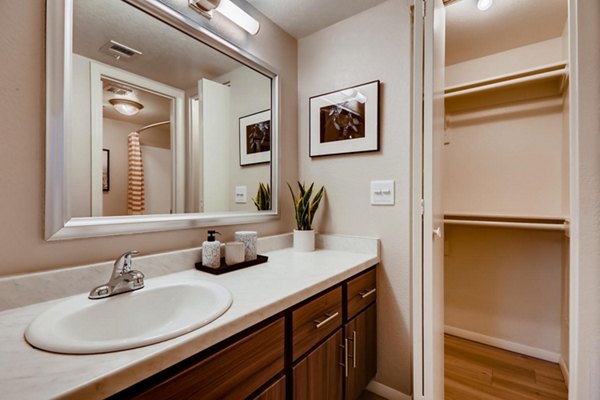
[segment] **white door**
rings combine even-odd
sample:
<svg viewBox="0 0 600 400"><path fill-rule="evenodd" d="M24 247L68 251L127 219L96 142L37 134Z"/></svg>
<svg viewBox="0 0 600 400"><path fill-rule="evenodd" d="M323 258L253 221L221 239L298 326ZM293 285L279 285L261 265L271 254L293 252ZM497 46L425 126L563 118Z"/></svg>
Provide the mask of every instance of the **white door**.
<svg viewBox="0 0 600 400"><path fill-rule="evenodd" d="M199 91L202 95L202 144L204 151L201 175L203 184L203 212L209 212L224 211L229 210L230 196L229 179L229 163L232 158L230 152L231 130L230 95L231 89L226 85L203 78L199 83Z"/></svg>
<svg viewBox="0 0 600 400"><path fill-rule="evenodd" d="M444 398L444 336L443 245L443 220L441 166L444 122L444 78L445 12L442 0L427 0L423 3L415 1L414 44L413 138L414 175L413 179L413 270L413 399L439 400Z"/></svg>

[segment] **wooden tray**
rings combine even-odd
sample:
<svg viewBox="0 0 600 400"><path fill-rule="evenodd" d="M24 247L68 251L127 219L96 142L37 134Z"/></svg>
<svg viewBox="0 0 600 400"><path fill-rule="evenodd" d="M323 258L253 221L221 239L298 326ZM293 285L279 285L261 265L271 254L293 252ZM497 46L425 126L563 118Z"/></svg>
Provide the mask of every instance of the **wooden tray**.
<svg viewBox="0 0 600 400"><path fill-rule="evenodd" d="M226 265L224 256L221 259L221 264L219 268L215 268L204 266L201 262L195 263L195 268L198 270L216 275L218 275L249 267L267 262L269 257L261 255L257 255L257 260L247 261L241 263L230 265Z"/></svg>

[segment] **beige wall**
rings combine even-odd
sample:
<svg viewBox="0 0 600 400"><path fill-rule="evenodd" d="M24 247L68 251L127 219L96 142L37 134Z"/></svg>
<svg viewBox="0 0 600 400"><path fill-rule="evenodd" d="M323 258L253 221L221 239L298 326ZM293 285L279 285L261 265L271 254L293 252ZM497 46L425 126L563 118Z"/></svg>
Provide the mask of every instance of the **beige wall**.
<svg viewBox="0 0 600 400"><path fill-rule="evenodd" d="M0 26L0 47L3 61L0 70L0 119L2 123L2 145L0 149L0 181L2 185L0 215L0 252L2 259L0 275L14 274L65 267L113 259L123 251L135 248L146 254L198 246L206 237L206 229L198 229L90 239L50 242L44 241L45 145L45 66L45 13L44 0L26 2L0 1L0 12L3 16L3 22ZM282 76L282 110L281 117L282 181L294 181L297 176L296 134L297 126L297 66L296 41L253 9L247 8L262 24L259 34L254 38L237 37L233 40L274 67ZM262 236L290 230L292 213L290 201L282 201L283 219L263 224L244 225L242 229L255 229ZM225 241L233 239L233 232L241 226L219 228Z"/></svg>
<svg viewBox="0 0 600 400"><path fill-rule="evenodd" d="M445 281L445 325L558 354L560 349L562 232L521 229L504 229L480 227L447 225L445 242L446 254L444 261Z"/></svg>
<svg viewBox="0 0 600 400"><path fill-rule="evenodd" d="M537 100L517 107L513 106L492 107L453 115L452 118L460 122L451 122L444 133L450 142L443 148L443 175L444 209L446 213L466 213L538 216L561 216L568 206L563 206L563 191L568 192L568 182L563 182L563 156L568 155L563 150L563 111L559 97L555 101Z"/></svg>
<svg viewBox="0 0 600 400"><path fill-rule="evenodd" d="M571 125L572 131L576 133L572 141L572 159L575 164L571 176L573 181L571 202L573 217L571 236L571 314L570 393L572 399L600 400L600 315L600 211L600 81L599 77L600 65L600 23L600 3L596 0L570 0L570 47L572 64L571 69L571 104L575 120Z"/></svg>
<svg viewBox="0 0 600 400"><path fill-rule="evenodd" d="M121 121L105 118L103 120L103 149L110 149L110 190L107 192L102 192L102 208L104 216L127 215L127 196L128 174L128 133L135 131L141 127L137 124L133 124ZM89 191L89 181L87 187Z"/></svg>
<svg viewBox="0 0 600 400"><path fill-rule="evenodd" d="M411 37L409 8L403 0L391 0L376 7L301 39L298 44L299 136L300 178L307 182L315 182L326 187L326 199L314 228L321 232L363 235L380 237L382 242L382 260L378 273L378 372L376 381L405 393L411 393L410 282L410 81ZM333 156L310 159L308 146L309 124L308 97L380 79L380 152ZM370 180L393 179L396 184L396 202L394 206L370 206L369 201Z"/></svg>
<svg viewBox="0 0 600 400"><path fill-rule="evenodd" d="M214 80L221 82L230 82L231 88L231 109L229 158L230 162L228 179L226 183L230 188L230 195L228 199L228 211L255 211L256 207L252 201L256 194L259 182L270 183L271 175L270 164L260 164L240 166L240 147L239 118L262 111L271 109L270 82L266 77L246 67L241 67ZM235 203L235 186L247 186L247 204Z"/></svg>
<svg viewBox="0 0 600 400"><path fill-rule="evenodd" d="M496 76L508 74L548 64L556 63L566 60L566 56L563 51L563 39L560 37L536 43L483 57L447 66L445 70L447 87L469 82L476 81Z"/></svg>

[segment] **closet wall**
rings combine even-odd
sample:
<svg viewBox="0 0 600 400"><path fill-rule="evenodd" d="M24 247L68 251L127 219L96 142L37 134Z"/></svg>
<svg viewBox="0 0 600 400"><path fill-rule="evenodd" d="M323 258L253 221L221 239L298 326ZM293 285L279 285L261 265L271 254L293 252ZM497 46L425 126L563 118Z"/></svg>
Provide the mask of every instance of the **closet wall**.
<svg viewBox="0 0 600 400"><path fill-rule="evenodd" d="M558 77L510 88L486 91L446 101L447 117L444 152L444 206L446 214L473 215L484 219L488 216L565 219L569 214L568 149L568 107L563 96L565 81ZM563 303L565 273L564 262L568 244L559 221L553 230L474 226L447 223L445 227L445 320L447 332L557 362L565 348L561 335L561 316L565 307ZM550 65L558 65L567 59L566 37L552 39L446 67L446 88Z"/></svg>

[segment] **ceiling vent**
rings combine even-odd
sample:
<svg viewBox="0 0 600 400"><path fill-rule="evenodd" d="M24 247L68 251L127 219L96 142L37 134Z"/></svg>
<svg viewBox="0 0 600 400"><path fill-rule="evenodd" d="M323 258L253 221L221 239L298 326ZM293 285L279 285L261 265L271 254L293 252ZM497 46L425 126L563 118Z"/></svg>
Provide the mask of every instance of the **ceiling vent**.
<svg viewBox="0 0 600 400"><path fill-rule="evenodd" d="M140 51L112 40L109 41L98 50L104 54L106 54L117 59L129 59L135 56L143 54Z"/></svg>
<svg viewBox="0 0 600 400"><path fill-rule="evenodd" d="M130 88L111 83L106 83L103 89L114 94L118 96L127 96L133 93L133 90Z"/></svg>

